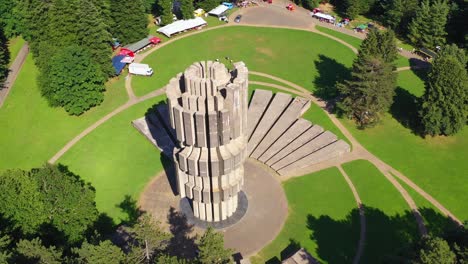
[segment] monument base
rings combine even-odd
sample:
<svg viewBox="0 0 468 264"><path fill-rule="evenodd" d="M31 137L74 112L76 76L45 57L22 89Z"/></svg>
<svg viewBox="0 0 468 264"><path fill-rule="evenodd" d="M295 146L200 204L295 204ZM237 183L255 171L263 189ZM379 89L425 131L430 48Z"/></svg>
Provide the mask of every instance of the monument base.
<svg viewBox="0 0 468 264"><path fill-rule="evenodd" d="M248 206L248 200L246 195L242 190L238 194L238 204L237 209L234 214L225 220L215 222L211 222L205 221L199 219L194 216L193 209L189 199L183 198L180 200L179 207L180 212L185 215L188 224L204 229L208 228L210 226L216 229L223 229L231 226L237 223L244 217L247 212Z"/></svg>

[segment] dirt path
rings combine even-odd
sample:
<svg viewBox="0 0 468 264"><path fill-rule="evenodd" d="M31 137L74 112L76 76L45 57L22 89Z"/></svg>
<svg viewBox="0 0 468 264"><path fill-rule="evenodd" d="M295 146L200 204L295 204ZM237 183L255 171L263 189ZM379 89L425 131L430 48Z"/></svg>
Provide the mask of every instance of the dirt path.
<svg viewBox="0 0 468 264"><path fill-rule="evenodd" d="M356 201L359 210L360 220L360 237L356 254L353 260L353 264L358 264L363 254L365 246L366 234L366 229L367 231L366 224L365 211L362 202L356 189L350 178L341 166L338 166L338 168L341 173L345 179L351 190Z"/></svg>
<svg viewBox="0 0 468 264"><path fill-rule="evenodd" d="M129 108L132 106L149 99L162 95L166 91L163 89L158 89L144 96L136 98L130 99L124 104L119 107L106 115L96 122L84 130L79 134L71 140L48 161L49 163L53 164L61 157L72 147L79 141L84 137L90 133L95 129L116 115Z"/></svg>
<svg viewBox="0 0 468 264"><path fill-rule="evenodd" d="M27 43L25 43L22 47L9 69L9 73L4 85L4 89L0 89L0 108L3 106L4 102L9 94L24 63L29 52L29 47Z"/></svg>

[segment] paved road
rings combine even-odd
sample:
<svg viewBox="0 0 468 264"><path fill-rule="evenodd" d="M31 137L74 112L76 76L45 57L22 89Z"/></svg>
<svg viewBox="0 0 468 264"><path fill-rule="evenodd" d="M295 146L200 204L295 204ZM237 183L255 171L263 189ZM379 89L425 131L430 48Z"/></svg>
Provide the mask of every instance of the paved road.
<svg viewBox="0 0 468 264"><path fill-rule="evenodd" d="M20 71L29 52L29 47L27 43L25 43L19 52L13 63L11 65L9 70L9 74L4 85L4 89L0 89L0 109L3 105L3 104L12 88Z"/></svg>

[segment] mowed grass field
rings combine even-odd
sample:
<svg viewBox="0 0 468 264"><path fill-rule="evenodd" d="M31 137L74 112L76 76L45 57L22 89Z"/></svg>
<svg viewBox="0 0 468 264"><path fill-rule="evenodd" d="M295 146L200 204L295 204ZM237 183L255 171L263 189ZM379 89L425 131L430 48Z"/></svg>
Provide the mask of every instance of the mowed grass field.
<svg viewBox="0 0 468 264"><path fill-rule="evenodd" d="M274 75L302 86L312 91L319 89L330 88L334 86L337 76L346 74L351 66L355 55L349 48L335 41L320 35L309 32L287 29L259 28L236 26L231 26L210 30L203 33L180 39L166 46L160 48L144 59L142 63L148 63L153 69L155 73L152 77L145 77L135 76L132 81L134 92L138 95L142 95L166 85L170 79L196 61L221 59L220 61L226 63L225 56L235 61L244 61L249 69Z"/></svg>
<svg viewBox="0 0 468 264"><path fill-rule="evenodd" d="M360 45L362 41L360 38L355 37L339 32L333 30L325 27L320 26L316 26L316 29L322 32L340 39L348 43L357 49L359 49ZM410 64L409 59L399 55L395 63L396 67L405 67L410 66ZM362 34L360 33L355 33L358 34ZM402 45L398 45L396 46L400 46Z"/></svg>
<svg viewBox="0 0 468 264"><path fill-rule="evenodd" d="M303 247L315 257L324 263L351 263L355 254L359 239L360 226L359 218L348 217L350 212L357 207L351 191L343 177L336 167L286 181L283 185L287 196L289 207L289 216L282 230L275 240L268 245L257 255L251 258L253 263L279 263L300 248Z"/></svg>
<svg viewBox="0 0 468 264"><path fill-rule="evenodd" d="M2 154L0 161L0 171L5 169L18 168L28 169L34 167L40 166L50 158L70 140L88 126L126 101L127 97L124 85L124 78L111 80L107 85L104 102L81 116L69 116L62 108L51 108L41 95L36 82L38 71L35 66L31 55L29 55L6 101L0 110L0 147Z"/></svg>
<svg viewBox="0 0 468 264"><path fill-rule="evenodd" d="M58 162L67 166L70 170L79 175L86 181L91 183L96 190L96 203L99 211L108 214L117 223L128 220L128 216L119 205L128 196L137 201L141 192L151 178L163 171L160 151L154 146L132 126L131 121L144 116L147 110L157 103L165 100L165 96L161 96L143 102L130 108L115 116L81 140L66 153Z"/></svg>
<svg viewBox="0 0 468 264"><path fill-rule="evenodd" d="M468 129L466 128L454 136L447 137L443 136L421 138L421 136L414 134L409 125L417 112L415 100L424 93L424 83L420 76L424 77L424 72L403 71L399 72L397 93L391 113L385 115L380 123L374 127L364 130L358 130L351 120L343 120L343 122L361 144L374 154L401 172L432 196L463 221L468 219L468 191L468 183L467 179L468 165L466 161L468 145Z"/></svg>
<svg viewBox="0 0 468 264"><path fill-rule="evenodd" d="M358 193L365 208L365 213L367 229L366 236L366 241L363 255L360 263L383 263L384 257L390 255L395 255L396 252L403 247L418 239L419 235L415 219L408 205L398 191L373 164L365 160L357 160L343 165L342 167L348 175L353 183Z"/></svg>

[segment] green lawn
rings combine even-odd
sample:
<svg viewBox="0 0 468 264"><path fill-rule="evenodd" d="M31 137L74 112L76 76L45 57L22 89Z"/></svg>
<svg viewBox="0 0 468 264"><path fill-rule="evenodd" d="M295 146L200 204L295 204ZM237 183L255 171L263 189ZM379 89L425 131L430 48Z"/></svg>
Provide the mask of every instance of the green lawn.
<svg viewBox="0 0 468 264"><path fill-rule="evenodd" d="M302 246L316 258L326 263L338 264L351 262L356 250L359 238L360 227L359 218L348 214L357 207L353 196L343 177L336 167L289 180L283 184L287 196L289 207L289 215L284 227L276 239L267 246L256 256L252 258L253 263L277 263Z"/></svg>
<svg viewBox="0 0 468 264"><path fill-rule="evenodd" d="M343 165L343 168L346 172L355 186L358 193L365 208L365 212L367 227L366 246L364 250L364 254L360 263L382 263L382 256L395 254L397 250L406 245L419 238L418 231L415 219L408 205L398 191L373 164L365 160L358 160Z"/></svg>
<svg viewBox="0 0 468 264"><path fill-rule="evenodd" d="M316 25L316 29L322 32L330 35L340 39L348 43L357 49L359 49L362 39L355 37L327 28L320 26ZM398 56L398 58L395 63L397 68L398 67L405 67L410 66L409 59L402 56Z"/></svg>
<svg viewBox="0 0 468 264"><path fill-rule="evenodd" d="M38 72L33 62L31 54L29 55L8 97L0 111L0 125L1 129L0 144L2 155L0 162L0 171L9 168L21 168L26 169L39 166L50 158L70 140L88 126L123 103L127 100L123 77L118 80L112 80L108 83L104 101L102 105L91 110L79 117L69 116L62 108L51 108L41 95L36 83L36 79Z"/></svg>
<svg viewBox="0 0 468 264"><path fill-rule="evenodd" d="M25 41L21 36L19 36L8 40L8 47L10 54L10 61L8 65L9 67L15 59L23 45L24 45Z"/></svg>
<svg viewBox="0 0 468 264"><path fill-rule="evenodd" d="M459 218L463 221L468 219L468 208L467 203L462 201L468 201L468 183L466 179L468 168L466 160L468 145L468 129L466 128L455 136L447 137L442 136L423 138L413 133L411 129L417 108L414 101L424 92L424 84L420 77L411 71L399 72L397 95L390 114L386 114L377 126L364 130L359 130L350 120L343 120L344 125L348 128L358 141L374 154L404 174L440 202Z"/></svg>
<svg viewBox="0 0 468 264"><path fill-rule="evenodd" d="M312 91L332 89L337 78L347 74L355 56L353 52L346 47L335 41L320 35L308 32L296 30L267 28L257 28L237 26L220 28L205 32L176 41L170 45L162 47L146 58L143 62L151 65L156 73L151 77L136 76L132 80L133 87L137 95L142 95L164 86L174 76L195 61L220 59L224 63L224 58L228 56L235 61L244 61L250 70L268 73L302 86ZM309 43L321 43L311 49ZM288 52L284 52L284 47L288 47Z"/></svg>
<svg viewBox="0 0 468 264"><path fill-rule="evenodd" d="M249 81L255 81L262 82L279 85L283 87L295 90L295 89L286 84L282 82L276 81L267 77L265 77L257 75L249 74Z"/></svg>
<svg viewBox="0 0 468 264"><path fill-rule="evenodd" d="M85 181L90 182L96 190L96 202L98 209L112 217L116 223L127 220L127 216L118 205L124 200L127 195L138 201L139 195L151 178L163 170L160 151L154 146L131 125L131 121L143 116L152 105L164 100L166 96L161 96L143 102L126 110L108 121L81 140L62 157L59 162L69 167L71 171L81 176Z"/></svg>

